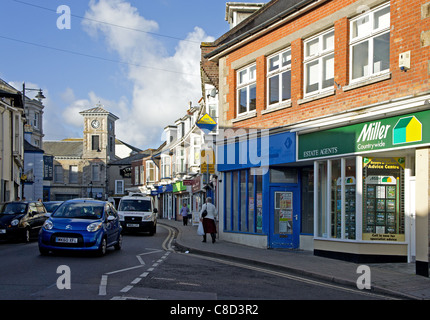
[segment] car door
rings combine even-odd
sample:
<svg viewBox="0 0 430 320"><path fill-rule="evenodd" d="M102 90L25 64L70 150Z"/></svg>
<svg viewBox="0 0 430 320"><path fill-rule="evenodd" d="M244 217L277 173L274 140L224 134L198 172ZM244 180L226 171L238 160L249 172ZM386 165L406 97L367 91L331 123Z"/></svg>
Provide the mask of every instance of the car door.
<svg viewBox="0 0 430 320"><path fill-rule="evenodd" d="M31 233L35 234L38 230L38 223L39 215L37 211L37 208L34 202L30 202L27 207L26 221L30 229Z"/></svg>
<svg viewBox="0 0 430 320"><path fill-rule="evenodd" d="M112 244L113 243L118 239L119 226L119 220L118 216L115 211L111 205L106 205L105 209L106 211L106 219L105 224L106 222L107 239L108 245Z"/></svg>

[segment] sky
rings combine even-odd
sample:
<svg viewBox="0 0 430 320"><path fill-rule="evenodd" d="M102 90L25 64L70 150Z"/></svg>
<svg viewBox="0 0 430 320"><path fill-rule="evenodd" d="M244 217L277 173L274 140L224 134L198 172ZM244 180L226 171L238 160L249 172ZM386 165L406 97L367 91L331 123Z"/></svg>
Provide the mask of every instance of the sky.
<svg viewBox="0 0 430 320"><path fill-rule="evenodd" d="M200 82L200 42L213 41L230 29L225 17L225 0L1 0L0 21L0 77L20 91L24 81L27 88L42 89L45 96L43 120L44 141L60 140L66 138L81 138L83 134L83 117L78 112L95 107L99 103L108 111L120 118L116 122L116 138L141 149L156 148L163 142L163 129L184 115L190 104L197 106L202 94ZM26 96L33 97L37 91L26 91ZM247 0L247 2L268 2L263 0Z"/></svg>

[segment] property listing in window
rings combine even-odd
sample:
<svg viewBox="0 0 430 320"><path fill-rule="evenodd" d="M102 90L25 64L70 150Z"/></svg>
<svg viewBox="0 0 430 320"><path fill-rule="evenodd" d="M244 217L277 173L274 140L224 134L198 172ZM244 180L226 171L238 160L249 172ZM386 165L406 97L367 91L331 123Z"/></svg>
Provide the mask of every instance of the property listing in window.
<svg viewBox="0 0 430 320"><path fill-rule="evenodd" d="M404 241L404 198L403 194L404 178L404 158L389 158L385 159L369 158L363 158L363 176L364 180L363 187L363 206L364 210L363 223L363 240L394 241Z"/></svg>

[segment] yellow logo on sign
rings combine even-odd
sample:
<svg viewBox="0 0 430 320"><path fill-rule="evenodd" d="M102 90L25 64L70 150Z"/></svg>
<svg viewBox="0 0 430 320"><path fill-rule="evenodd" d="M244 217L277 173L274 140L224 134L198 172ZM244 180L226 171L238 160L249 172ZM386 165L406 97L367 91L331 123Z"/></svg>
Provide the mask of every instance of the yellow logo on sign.
<svg viewBox="0 0 430 320"><path fill-rule="evenodd" d="M207 114L206 113L203 117L198 120L197 124L216 124L216 122Z"/></svg>

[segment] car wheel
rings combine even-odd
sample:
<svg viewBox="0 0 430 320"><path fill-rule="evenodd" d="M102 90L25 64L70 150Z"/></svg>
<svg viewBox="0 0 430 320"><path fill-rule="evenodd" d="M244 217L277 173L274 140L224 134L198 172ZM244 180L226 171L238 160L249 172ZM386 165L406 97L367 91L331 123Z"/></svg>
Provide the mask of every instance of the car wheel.
<svg viewBox="0 0 430 320"><path fill-rule="evenodd" d="M98 256L104 256L106 254L107 248L107 242L106 238L102 238L98 251Z"/></svg>
<svg viewBox="0 0 430 320"><path fill-rule="evenodd" d="M118 242L116 243L114 247L116 250L120 250L122 247L122 234L120 233L118 238Z"/></svg>

